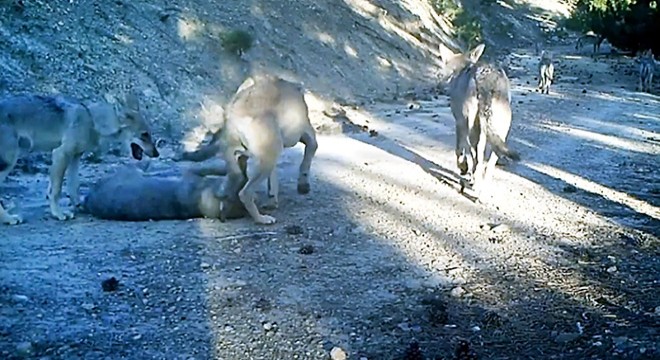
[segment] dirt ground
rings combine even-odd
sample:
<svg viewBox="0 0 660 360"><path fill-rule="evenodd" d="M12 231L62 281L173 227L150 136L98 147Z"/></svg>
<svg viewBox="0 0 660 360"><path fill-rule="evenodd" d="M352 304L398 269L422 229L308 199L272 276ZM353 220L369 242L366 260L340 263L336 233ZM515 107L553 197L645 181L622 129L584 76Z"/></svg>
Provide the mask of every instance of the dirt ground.
<svg viewBox="0 0 660 360"><path fill-rule="evenodd" d="M428 101L377 103L361 108L348 108L334 120L368 126L371 133L346 125L344 134L320 135L318 152L312 167L312 192L304 197L295 192L296 171L302 156L300 146L286 151L280 167L281 193L276 225L260 227L246 219L223 223L209 219L136 223L101 221L82 215L64 224L47 216L45 167L14 174L1 188L6 204L13 202L28 222L0 228L0 358L76 359L325 359L334 346L343 349L350 359L401 359L416 342L426 359L468 359L466 348L482 359L650 359L659 357L660 299L659 283L660 179L657 170L660 147L659 96L636 92L631 59L602 56L595 60L574 53L570 47L556 47L559 79L547 97L534 91L537 56L527 50L512 51L509 64L515 111L509 143L523 155L522 162L499 167L483 204L474 203L457 192L453 124L445 95ZM109 159L100 164L84 163L83 185L88 185L124 160ZM171 149L151 165L157 170L183 165L170 161ZM104 292L100 282L113 276L120 282L117 291ZM407 359L424 359L408 353Z"/></svg>

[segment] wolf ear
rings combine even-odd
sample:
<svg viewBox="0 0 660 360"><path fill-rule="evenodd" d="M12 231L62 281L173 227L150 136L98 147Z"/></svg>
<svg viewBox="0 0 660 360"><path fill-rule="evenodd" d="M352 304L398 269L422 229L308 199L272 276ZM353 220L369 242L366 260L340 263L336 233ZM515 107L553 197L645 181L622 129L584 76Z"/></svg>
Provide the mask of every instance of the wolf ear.
<svg viewBox="0 0 660 360"><path fill-rule="evenodd" d="M449 62L450 60L456 56L456 54L451 51L448 47L443 44L440 44L439 47L440 60L445 64Z"/></svg>
<svg viewBox="0 0 660 360"><path fill-rule="evenodd" d="M485 49L485 44L480 44L476 46L476 47L469 51L468 56L469 61L473 63L476 63L482 55Z"/></svg>

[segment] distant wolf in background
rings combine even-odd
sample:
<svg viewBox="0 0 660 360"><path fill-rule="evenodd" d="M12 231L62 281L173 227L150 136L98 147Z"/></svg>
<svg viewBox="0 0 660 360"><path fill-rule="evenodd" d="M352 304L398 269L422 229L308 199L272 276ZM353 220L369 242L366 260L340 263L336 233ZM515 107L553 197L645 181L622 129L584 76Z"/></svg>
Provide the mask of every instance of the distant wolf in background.
<svg viewBox="0 0 660 360"><path fill-rule="evenodd" d="M576 43L575 50L580 51L586 44L592 44L593 50L592 56L594 56L600 52L600 48L601 44L604 40L603 36L596 34L592 31L590 31L579 37Z"/></svg>
<svg viewBox="0 0 660 360"><path fill-rule="evenodd" d="M539 77L539 83L538 87L541 93L549 94L549 89L552 82L554 78L554 66L552 60L552 55L546 51L542 51L540 61L538 65Z"/></svg>
<svg viewBox="0 0 660 360"><path fill-rule="evenodd" d="M639 64L639 83L638 90L641 91L650 93L651 91L652 82L655 70L655 61L654 56L651 49L647 49L649 50L644 51L638 56L637 60Z"/></svg>

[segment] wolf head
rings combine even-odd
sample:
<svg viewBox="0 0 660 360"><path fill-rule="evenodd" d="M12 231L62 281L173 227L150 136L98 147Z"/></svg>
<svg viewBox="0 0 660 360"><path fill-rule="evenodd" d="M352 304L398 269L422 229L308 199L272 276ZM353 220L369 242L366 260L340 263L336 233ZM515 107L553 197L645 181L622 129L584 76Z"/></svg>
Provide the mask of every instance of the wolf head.
<svg viewBox="0 0 660 360"><path fill-rule="evenodd" d="M159 153L152 138L149 124L144 117L140 108L139 99L135 93L131 91L127 94L125 98L118 100L119 109L117 111L118 120L121 124L123 138L129 141L132 156L137 160L141 160L144 154L152 158L159 157Z"/></svg>
<svg viewBox="0 0 660 360"><path fill-rule="evenodd" d="M151 135L150 125L146 120L142 112L137 95L131 91L123 98L114 98L108 95L106 98L107 102L98 102L87 105L87 108L94 124L95 131L104 138L119 140L129 147L132 155L136 160L141 160L144 154L153 158L158 157L159 153L155 145Z"/></svg>
<svg viewBox="0 0 660 360"><path fill-rule="evenodd" d="M446 80L450 81L451 79L466 67L477 63L481 57L485 49L485 44L480 44L466 52L456 54L444 46L440 46L440 56L443 63L443 71L446 77Z"/></svg>

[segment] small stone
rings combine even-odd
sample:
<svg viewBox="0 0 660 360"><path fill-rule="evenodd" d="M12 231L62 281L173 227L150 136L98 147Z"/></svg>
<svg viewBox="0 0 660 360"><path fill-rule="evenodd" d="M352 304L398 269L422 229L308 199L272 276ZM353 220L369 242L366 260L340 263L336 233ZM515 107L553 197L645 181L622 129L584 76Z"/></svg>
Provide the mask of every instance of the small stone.
<svg viewBox="0 0 660 360"><path fill-rule="evenodd" d="M141 339L142 337L142 335L140 334L137 334L131 338L136 341Z"/></svg>
<svg viewBox="0 0 660 360"><path fill-rule="evenodd" d="M450 295L453 297L460 297L464 295L465 294L465 290L462 287L458 286L451 290Z"/></svg>
<svg viewBox="0 0 660 360"><path fill-rule="evenodd" d="M574 186L570 184L569 184L565 186L564 187L562 191L566 193L573 193L577 192L577 188Z"/></svg>
<svg viewBox="0 0 660 360"><path fill-rule="evenodd" d="M478 332L481 331L481 328L478 326L474 326L470 329L474 332Z"/></svg>
<svg viewBox="0 0 660 360"><path fill-rule="evenodd" d="M502 233L510 230L509 226L505 224L489 224L490 228L491 231L495 233Z"/></svg>
<svg viewBox="0 0 660 360"><path fill-rule="evenodd" d="M330 356L332 360L345 360L347 359L347 355L344 350L338 347L333 347L331 351L330 352Z"/></svg>
<svg viewBox="0 0 660 360"><path fill-rule="evenodd" d="M262 324L264 325L263 326L264 330L268 332L269 331L273 330L275 327L274 323L266 322Z"/></svg>
<svg viewBox="0 0 660 360"><path fill-rule="evenodd" d="M12 299L17 302L25 302L29 301L29 298L27 296L23 295L22 295L17 294L12 296Z"/></svg>
<svg viewBox="0 0 660 360"><path fill-rule="evenodd" d="M399 325L396 326L403 331L406 332L410 331L410 327L409 327L408 323L405 322L397 324Z"/></svg>
<svg viewBox="0 0 660 360"><path fill-rule="evenodd" d="M606 269L608 270L605 270L609 273L613 273L617 271L617 267L616 266L612 266Z"/></svg>
<svg viewBox="0 0 660 360"><path fill-rule="evenodd" d="M308 244L309 245L304 245L299 248L298 253L304 255L309 255L314 253L314 248L313 246Z"/></svg>
<svg viewBox="0 0 660 360"><path fill-rule="evenodd" d="M95 305L90 303L84 303L80 306L84 309L88 311L92 311L95 307Z"/></svg>
<svg viewBox="0 0 660 360"><path fill-rule="evenodd" d="M654 310L655 315L656 315L660 316L660 306L656 306Z"/></svg>
<svg viewBox="0 0 660 360"><path fill-rule="evenodd" d="M207 269L211 267L212 266L208 263L203 262L203 263L200 264L200 267L203 269Z"/></svg>

